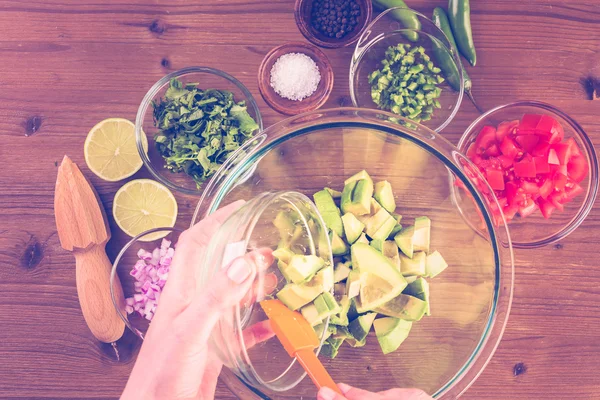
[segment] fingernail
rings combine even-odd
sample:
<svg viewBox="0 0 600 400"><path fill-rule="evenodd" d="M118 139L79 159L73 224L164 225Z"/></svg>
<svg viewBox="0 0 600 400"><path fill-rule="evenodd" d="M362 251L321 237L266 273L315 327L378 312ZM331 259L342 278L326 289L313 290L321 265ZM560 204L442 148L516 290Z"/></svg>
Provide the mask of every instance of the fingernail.
<svg viewBox="0 0 600 400"><path fill-rule="evenodd" d="M335 391L328 387L323 387L319 390L318 395L318 399L321 400L333 400L337 397L335 396L337 395Z"/></svg>
<svg viewBox="0 0 600 400"><path fill-rule="evenodd" d="M238 258L233 261L227 271L227 276L233 281L238 284L242 283L248 278L252 271L250 266L247 261L243 258Z"/></svg>
<svg viewBox="0 0 600 400"><path fill-rule="evenodd" d="M343 393L345 394L349 391L351 390L351 386L348 385L344 383L339 383L338 386Z"/></svg>

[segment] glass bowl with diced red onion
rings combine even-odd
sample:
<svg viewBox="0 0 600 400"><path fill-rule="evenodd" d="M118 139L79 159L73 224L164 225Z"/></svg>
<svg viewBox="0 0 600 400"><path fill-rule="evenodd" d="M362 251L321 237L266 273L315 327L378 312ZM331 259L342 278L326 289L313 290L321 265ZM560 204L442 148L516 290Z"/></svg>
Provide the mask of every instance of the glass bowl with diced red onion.
<svg viewBox="0 0 600 400"><path fill-rule="evenodd" d="M156 310L162 291L169 275L170 265L174 255L177 240L182 230L175 228L155 228L142 233L129 241L121 250L114 261L111 273L111 296L115 307L126 326L138 336L143 339ZM117 297L113 290L115 278L118 276L122 285L125 299L125 304L118 304Z"/></svg>
<svg viewBox="0 0 600 400"><path fill-rule="evenodd" d="M497 197L501 210L494 210L498 216L501 212L510 228L513 246L520 248L534 248L557 242L572 233L584 220L591 210L598 192L598 160L592 142L581 126L570 116L550 104L534 101L521 101L500 106L486 112L469 126L459 141L459 150L469 158L487 181ZM459 184L454 189L456 197L466 196ZM501 218L496 218L496 224L503 223Z"/></svg>

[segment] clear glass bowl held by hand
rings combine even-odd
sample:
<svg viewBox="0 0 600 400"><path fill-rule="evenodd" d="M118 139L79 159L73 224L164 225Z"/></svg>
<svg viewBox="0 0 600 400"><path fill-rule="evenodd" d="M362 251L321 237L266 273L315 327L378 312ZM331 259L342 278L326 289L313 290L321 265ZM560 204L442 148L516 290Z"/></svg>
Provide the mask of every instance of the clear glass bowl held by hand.
<svg viewBox="0 0 600 400"><path fill-rule="evenodd" d="M450 266L442 274L430 280L431 315L414 324L409 336L396 352L384 355L373 332L369 334L364 348L353 348L344 344L335 360L320 357L334 380L375 392L397 387L415 387L423 389L437 398L454 399L464 392L480 374L496 349L505 327L510 309L514 279L512 249L507 228L493 226L490 210L496 200L488 186L486 196L470 177L473 165L447 141L429 129L414 124L412 130L397 122L399 117L373 110L336 109L299 115L273 125L233 155L207 185L195 213L192 225L223 206L239 199L249 200L268 211L241 211L223 226L223 231L214 236L207 253L212 258L203 264L202 284L209 284L215 269L222 261L228 245L240 241L242 251L258 246L276 247L280 237L273 237L273 213L268 210L276 193L294 191L309 197L325 187L341 190L345 179L365 168L375 181L388 180L393 188L398 212L409 225L418 216L428 216L432 220L431 249L442 253ZM242 399L315 398L316 390L310 379L302 379L304 372L286 353L276 337L251 348L244 347L242 331L250 324L265 318L257 304L241 304L225 316L215 331L213 339L228 370L223 376L228 386ZM451 187L456 178L463 183L472 196L456 206ZM266 280L267 273L277 276L277 291L286 283L275 265L256 278ZM470 221L478 218L483 229L474 230ZM248 234L250 230L267 233ZM307 246L308 254L316 251ZM255 221L254 226L243 221Z"/></svg>
<svg viewBox="0 0 600 400"><path fill-rule="evenodd" d="M545 219L539 209L525 218L517 216L510 221L509 225L513 246L519 248L534 248L547 245L563 239L575 230L585 219L593 207L598 191L598 161L594 147L586 133L576 121L564 112L549 104L535 101L520 101L496 107L484 113L469 126L461 138L458 145L460 151L466 155L469 147L474 142L484 126L497 127L501 122L519 120L526 114L548 115L560 123L564 131L564 140L573 138L587 161L588 171L584 180L578 184L583 188L583 193L574 198L571 202L564 205L564 211L556 210L549 219ZM461 190L455 190L457 196L464 196Z"/></svg>
<svg viewBox="0 0 600 400"><path fill-rule="evenodd" d="M164 97L172 79L177 79L184 84L195 83L203 90L214 89L232 92L235 103L244 101L248 112L258 125L260 131L263 127L262 118L257 103L248 89L237 79L223 71L207 67L188 67L166 75L153 85L144 97L138 109L135 124L136 139L138 150L144 164L156 179L172 190L191 195L199 195L201 191L194 180L184 172L174 173L167 169L165 161L157 149L154 139L159 130L155 125L153 102L158 103ZM147 136L148 152L143 151L142 135Z"/></svg>
<svg viewBox="0 0 600 400"><path fill-rule="evenodd" d="M452 46L442 31L428 18L416 11L405 8L399 7L389 9L378 15L367 28L358 41L351 61L349 80L351 96L354 106L362 108L378 108L371 95L371 85L368 78L373 72L382 68L382 62L385 58L386 50L391 46L396 46L400 44L423 47L435 66L441 69L441 75L447 80L438 86L441 90L441 94L438 100L442 108L435 108L430 121L424 121L420 123L437 132L443 130L455 116L462 101L464 90L462 71L458 52ZM405 22L407 13L409 16L408 20L414 22L408 27ZM414 25L420 26L417 30Z"/></svg>

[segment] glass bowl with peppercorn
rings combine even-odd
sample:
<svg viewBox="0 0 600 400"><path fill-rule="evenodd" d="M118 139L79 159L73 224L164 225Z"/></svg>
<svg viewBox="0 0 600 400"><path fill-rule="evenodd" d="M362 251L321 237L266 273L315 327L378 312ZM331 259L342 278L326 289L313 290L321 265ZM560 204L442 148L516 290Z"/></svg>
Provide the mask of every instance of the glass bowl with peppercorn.
<svg viewBox="0 0 600 400"><path fill-rule="evenodd" d="M318 46L326 48L337 48L347 46L356 42L371 20L372 12L372 5L371 0L296 0L294 11L296 23L300 31L309 41Z"/></svg>
<svg viewBox="0 0 600 400"><path fill-rule="evenodd" d="M351 62L350 71L350 91L354 106L364 108L374 108L390 112L423 125L437 132L443 130L455 116L460 106L464 91L464 82L458 53L441 30L428 18L416 11L405 8L398 7L388 9L375 18L358 40Z"/></svg>
<svg viewBox="0 0 600 400"><path fill-rule="evenodd" d="M173 190L192 195L200 195L203 184L247 141L263 128L262 118L257 103L247 88L234 77L222 71L207 67L188 67L166 75L153 85L143 98L137 113L135 124L137 147L144 164L154 178ZM147 136L148 152L144 151L142 136Z"/></svg>

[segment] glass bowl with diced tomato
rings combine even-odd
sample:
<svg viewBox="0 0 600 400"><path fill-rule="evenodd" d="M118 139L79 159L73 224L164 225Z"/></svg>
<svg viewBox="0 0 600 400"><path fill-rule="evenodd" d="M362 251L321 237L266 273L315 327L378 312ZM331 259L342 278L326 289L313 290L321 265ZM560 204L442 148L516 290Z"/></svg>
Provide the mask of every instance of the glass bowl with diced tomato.
<svg viewBox="0 0 600 400"><path fill-rule="evenodd" d="M458 144L459 150L469 158L489 184L497 198L501 209L495 209L497 225L504 223L500 214L510 227L513 246L524 248L532 248L547 245L565 238L579 226L591 211L598 192L598 160L592 142L581 126L570 116L550 104L534 101L522 101L496 107L482 115L469 126Z"/></svg>

